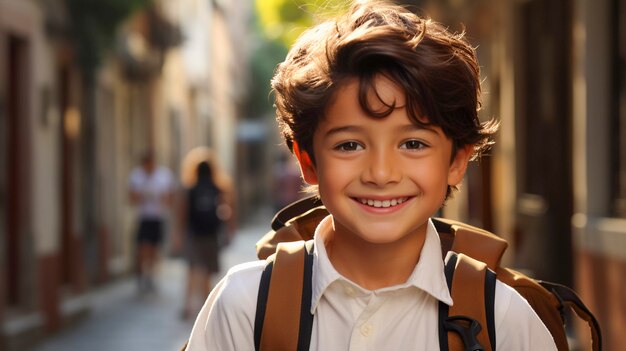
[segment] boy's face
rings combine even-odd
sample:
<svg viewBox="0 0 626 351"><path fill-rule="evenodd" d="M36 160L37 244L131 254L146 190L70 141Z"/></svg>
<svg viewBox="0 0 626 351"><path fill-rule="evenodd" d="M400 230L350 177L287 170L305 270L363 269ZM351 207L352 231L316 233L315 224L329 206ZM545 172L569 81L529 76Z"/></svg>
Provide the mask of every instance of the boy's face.
<svg viewBox="0 0 626 351"><path fill-rule="evenodd" d="M315 166L309 162L301 162L303 175L308 183L319 185L319 192L324 204L332 215L336 233L345 233L370 243L393 243L409 235L421 235L425 233L427 220L438 210L444 201L448 185L456 185L462 180L472 149L468 147L460 149L451 162L452 144L439 127L420 127L411 122L406 112L403 92L389 80L380 76L376 81L376 89L381 99L388 104L395 102L397 108L388 116L382 119L369 117L361 108L358 101L358 79L349 81L337 91L324 119L320 121L313 139L313 148L316 159ZM372 91L369 101L375 111L386 109Z"/></svg>

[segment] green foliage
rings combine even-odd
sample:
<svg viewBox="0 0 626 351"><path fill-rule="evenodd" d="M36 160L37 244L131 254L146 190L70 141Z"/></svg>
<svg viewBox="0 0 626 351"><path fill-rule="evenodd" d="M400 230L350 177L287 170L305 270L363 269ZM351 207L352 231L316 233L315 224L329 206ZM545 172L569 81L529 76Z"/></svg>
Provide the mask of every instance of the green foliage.
<svg viewBox="0 0 626 351"><path fill-rule="evenodd" d="M352 1L348 0L255 0L255 12L259 36L256 41L257 45L250 59L251 84L246 112L248 117L258 117L270 114L272 110L272 99L270 95L270 82L275 68L278 63L284 60L288 49L302 32L317 22L341 12L345 11ZM424 5L425 0L406 0L394 2L417 7Z"/></svg>
<svg viewBox="0 0 626 351"><path fill-rule="evenodd" d="M342 0L255 0L256 10L260 26L264 34L271 40L278 40L286 46L290 46L302 32L313 24L316 20L331 16L346 9L350 1Z"/></svg>
<svg viewBox="0 0 626 351"><path fill-rule="evenodd" d="M81 65L86 71L94 70L101 62L104 52L112 46L116 31L120 23L136 10L151 3L151 0L66 0L68 11L71 19L72 33L78 53L78 58Z"/></svg>
<svg viewBox="0 0 626 351"><path fill-rule="evenodd" d="M277 64L283 61L287 53L288 48L304 30L314 24L316 20L335 13L345 8L349 2L345 0L255 0L255 13L257 21L254 25L259 36L255 41L256 45L250 58L249 65L251 76L251 82L246 109L246 115L251 118L255 118L270 115L272 111L272 98L270 94L270 82Z"/></svg>
<svg viewBox="0 0 626 351"><path fill-rule="evenodd" d="M249 63L251 77L250 78L251 85L248 95L248 100L246 110L246 116L257 118L271 113L272 109L272 99L270 95L270 81L273 75L274 69L279 62L283 61L287 53L287 48L280 42L261 38L257 41L258 45L254 50Z"/></svg>

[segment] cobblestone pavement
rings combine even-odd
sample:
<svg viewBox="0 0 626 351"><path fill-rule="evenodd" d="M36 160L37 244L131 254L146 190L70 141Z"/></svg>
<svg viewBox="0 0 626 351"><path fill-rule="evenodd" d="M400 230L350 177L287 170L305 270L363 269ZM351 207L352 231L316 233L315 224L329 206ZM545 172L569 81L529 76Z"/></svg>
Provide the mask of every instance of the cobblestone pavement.
<svg viewBox="0 0 626 351"><path fill-rule="evenodd" d="M157 281L158 291L150 295L138 295L136 281L131 278L121 280L94 291L88 297L91 307L90 314L76 326L65 329L57 334L48 337L33 350L36 351L66 351L83 350L98 351L127 350L142 351L179 350L189 336L194 320L182 320L181 315L186 269L185 262L181 259L165 259L160 267ZM254 244L269 226L269 219L263 217L255 222L263 224L248 226L239 231L234 241L222 253L221 260L223 271L221 275L230 267L238 263L256 259Z"/></svg>

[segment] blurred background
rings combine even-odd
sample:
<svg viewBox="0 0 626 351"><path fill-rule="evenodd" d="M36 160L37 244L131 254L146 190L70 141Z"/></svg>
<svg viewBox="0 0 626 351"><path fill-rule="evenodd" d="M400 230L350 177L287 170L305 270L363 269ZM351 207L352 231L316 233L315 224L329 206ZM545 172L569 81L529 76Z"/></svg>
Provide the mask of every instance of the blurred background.
<svg viewBox="0 0 626 351"><path fill-rule="evenodd" d="M238 262L255 259L254 242L267 231L277 203L277 167L286 157L274 120L269 85L274 66L284 58L288 46L306 26L343 5L325 0L0 0L0 350L110 350L114 349L177 350L189 335L193 321L180 319L186 263L170 248L176 227L176 208L171 209L158 277L159 293L148 298L137 294L134 282L136 209L128 203L128 176L146 150L153 150L158 164L168 167L176 177L178 190L184 189L182 161L196 147L210 147L224 174L232 180L237 230L233 242L221 252L222 272ZM457 30L465 30L478 51L483 77L483 118L498 117L502 124L492 155L472 164L462 189L445 208L443 214L496 232L511 243L505 262L536 277L573 286L597 316L603 329L606 350L619 350L626 342L626 278L626 0L418 0L400 2ZM584 351L588 338L586 329L570 327L572 343Z"/></svg>

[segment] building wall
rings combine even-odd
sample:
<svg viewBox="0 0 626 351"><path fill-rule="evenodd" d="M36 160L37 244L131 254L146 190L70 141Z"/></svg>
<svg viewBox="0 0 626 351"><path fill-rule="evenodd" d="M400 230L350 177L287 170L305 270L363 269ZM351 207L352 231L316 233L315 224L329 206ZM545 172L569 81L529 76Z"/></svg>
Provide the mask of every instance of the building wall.
<svg viewBox="0 0 626 351"><path fill-rule="evenodd" d="M579 293L598 320L603 334L603 344L605 350L617 350L623 347L625 338L622 327L626 321L626 305L623 292L626 287L626 259L622 251L617 255L607 255L606 248L598 252L589 249L577 250L577 278L579 282L577 289ZM625 247L623 228L626 224L626 220L620 220L620 232L610 234L614 240L606 240L611 244L620 244L621 249ZM578 323L578 333L581 345L588 345L590 338L587 325L583 323ZM592 234L606 238L606 232L598 231ZM601 242L603 239L594 239Z"/></svg>
<svg viewBox="0 0 626 351"><path fill-rule="evenodd" d="M626 36L624 20L622 0L536 1L485 1L475 1L438 3L439 13L448 16L470 16L456 19L466 24L471 42L479 44L479 58L487 50L492 57L488 60L481 59L481 68L487 80L489 109L502 123L492 155L492 196L481 201L491 201L495 231L510 242L508 264L524 268L532 268L531 273L548 273L537 267L554 265L553 255L564 251L571 254L571 263L567 263L573 285L598 319L604 334L604 350L622 349L626 339L620 328L626 318L626 301L622 292L626 260L626 220L615 207L615 179L619 177L619 163L623 164L624 116L624 44L617 50L612 45ZM537 140L527 130L550 120L556 121L562 130ZM484 38L473 29L494 22L493 42L481 42ZM550 227L548 219L554 215L549 208L568 208L570 213L561 213L559 221L566 226ZM464 211L472 199L459 198L457 215L463 220L471 219L470 211ZM577 329L578 349L587 349L589 334L585 326ZM558 147L564 147L560 157L549 156L550 165L533 164ZM527 237L535 231L532 242L520 243L520 238ZM558 280L566 273L553 274L549 279ZM490 11L476 11L483 5L490 7ZM527 94L542 93L532 101ZM562 172L560 177L550 176L555 170ZM614 107L621 95L621 108ZM538 69L542 70L540 76L531 72ZM556 137L561 145L553 145ZM615 58L620 49L622 57ZM616 122L620 112L622 121ZM530 172L528 167L539 167ZM559 193L549 193L561 188Z"/></svg>
<svg viewBox="0 0 626 351"><path fill-rule="evenodd" d="M577 268L577 286L583 298L599 320L604 336L604 348L608 350L619 350L626 342L626 337L619 326L626 320L626 300L623 293L626 264L626 219L612 217L610 179L611 165L610 154L616 150L610 150L611 121L615 117L611 108L614 85L611 80L620 74L611 64L612 51L610 38L614 35L612 0L586 1L581 0L576 2L574 17L573 37L575 49L574 56L574 83L573 87L575 119L573 156L575 168L575 213L572 220ZM583 328L579 335L587 335Z"/></svg>
<svg viewBox="0 0 626 351"><path fill-rule="evenodd" d="M70 38L51 29L49 24L66 26L62 0L46 2L31 0L0 0L0 170L0 349L24 349L40 337L61 327L77 313L83 313L88 307L81 297L88 289L97 289L101 283L133 271L134 263L135 212L127 202L127 178L139 155L149 147L154 147L159 161L178 173L180 163L187 152L200 144L214 146L227 170L234 173L235 141L234 134L242 85L232 76L241 71L237 65L242 56L236 54L230 41L238 37L241 44L244 22L231 23L225 18L230 12L222 12L214 23L216 2L189 0L181 2L160 1L156 6L176 25L193 23L186 33L196 41L176 47L149 48L154 69L148 77L133 80L124 69L124 46L134 34L147 38L146 12L139 12L120 27L121 42L109 52L97 74L96 91L96 191L97 227L95 251L87 257L83 245L81 181L81 109L83 98L79 68L74 59ZM97 270L92 272L81 269L94 258ZM222 7L230 9L233 2L225 2ZM240 30L233 37L233 28Z"/></svg>
<svg viewBox="0 0 626 351"><path fill-rule="evenodd" d="M518 166L516 161L517 143L515 129L515 97L516 93L515 76L516 57L514 48L515 44L515 37L511 27L496 32L491 52L493 64L486 73L488 78L491 82L492 89L489 93L495 96L491 99L493 115L500 119L501 123L496 145L493 152L493 210L494 226L495 232L502 236L512 244L505 256L503 261L510 265L514 260L515 240L514 236L516 227L515 210L517 203L517 190L515 186L518 176L517 172ZM513 9L504 2L500 1L493 2L496 27L501 26L506 23L513 23L514 13Z"/></svg>
<svg viewBox="0 0 626 351"><path fill-rule="evenodd" d="M448 3L443 7L440 2L430 1L426 12L438 21L443 21L452 28L458 29L462 23L467 33L467 37L476 48L481 71L482 85L482 107L479 115L483 121L495 117L500 123L500 128L495 137L495 145L482 160L472 163L459 191L444 209L444 216L468 222L490 230L507 240L510 245L503 258L503 264L514 265L518 224L516 214L517 210L519 167L517 158L519 146L516 130L516 118L518 114L516 107L519 85L516 80L519 75L520 58L515 44L520 40L515 31L515 9L510 1L481 0L477 1Z"/></svg>
<svg viewBox="0 0 626 351"><path fill-rule="evenodd" d="M214 126L211 137L215 148L220 156L221 163L228 174L232 177L235 171L235 147L236 143L235 132L238 116L238 106L232 102L237 102L238 91L241 83L236 80L235 72L245 69L235 48L241 38L233 37L230 31L229 24L232 7L219 7L213 13L212 24L212 41L214 49L211 53L211 61L213 66L210 86L211 96L211 113Z"/></svg>
<svg viewBox="0 0 626 351"><path fill-rule="evenodd" d="M7 185L7 177L5 172L0 172L0 225L3 229L0 232L0 239L4 244L7 240L6 226L7 220ZM0 260L3 264L0 265L0 284L3 288L0 291L0 321L4 321L4 313L7 296L6 286L7 282L7 275L8 271L6 262L7 258L7 254L3 248L7 246L3 244L2 249L0 249ZM0 128L0 169L6 169L7 159L6 143L7 139L7 128ZM0 126L6 126L7 114L5 110L7 101L5 84L0 84ZM0 37L0 67L6 67L7 63L6 45L7 39L3 33ZM0 82L7 82L7 73L4 69L0 69ZM4 343L2 335L0 333L0 345Z"/></svg>
<svg viewBox="0 0 626 351"><path fill-rule="evenodd" d="M4 294L0 305L11 312L12 319L3 319L4 343L9 346L20 347L12 338L32 330L55 330L59 324L59 296L57 287L59 278L59 258L57 254L59 243L58 143L57 133L60 122L54 94L56 64L53 51L45 35L45 16L35 2L4 0L0 2L0 33L3 59L1 69L5 70L3 82L12 85L2 92L3 98L8 100L12 94L18 94L17 109L4 109L3 129L12 124L18 127L7 132L18 134L6 135L3 141L16 140L1 147L5 163L2 171L10 175L2 185L2 194L8 194L9 203L3 204L7 216L2 224L2 247L10 251L2 254L2 266L6 268L2 277L3 292L10 294L17 293L18 299L11 301L11 297ZM13 236L16 240L5 247L7 238ZM11 255L17 255L17 260L4 261ZM18 65L9 67L8 61L14 61ZM12 275L16 280L5 280ZM14 58L12 52L18 55Z"/></svg>

